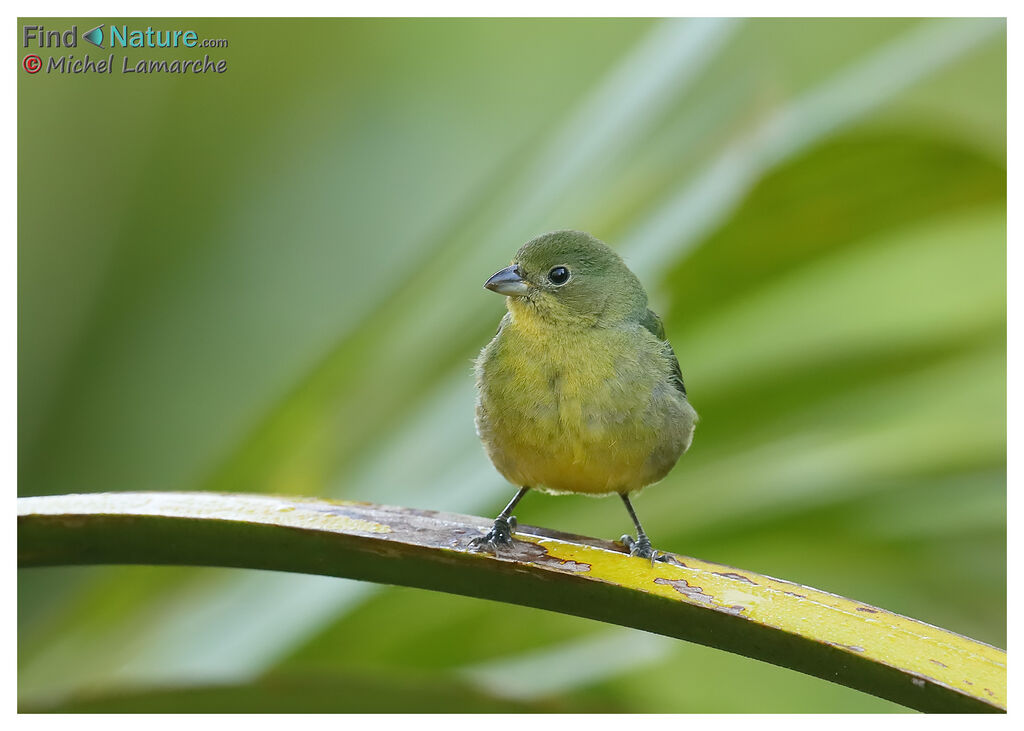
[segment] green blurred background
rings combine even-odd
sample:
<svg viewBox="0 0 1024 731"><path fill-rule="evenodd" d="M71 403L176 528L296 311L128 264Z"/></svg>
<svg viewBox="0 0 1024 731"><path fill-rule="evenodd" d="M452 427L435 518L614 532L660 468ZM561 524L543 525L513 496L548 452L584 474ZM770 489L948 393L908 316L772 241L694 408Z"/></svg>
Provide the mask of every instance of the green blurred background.
<svg viewBox="0 0 1024 731"><path fill-rule="evenodd" d="M19 20L83 32L99 22L195 30L230 46L206 51L229 62L224 75L29 75L18 68L19 495L128 490L219 490L325 496L492 515L512 494L475 440L470 361L493 334L504 303L480 286L529 237L559 227L586 229L617 247L645 283L665 322L701 421L692 449L665 481L637 499L638 510L657 546L813 585L1006 646L1005 349L1006 34L1002 20L111 20ZM787 670L653 635L489 601L319 577L194 568L96 567L20 571L18 598L19 692L21 710L196 710L895 711L893 704ZM534 496L518 509L520 521L612 539L630 527L620 505L586 498ZM117 58L195 58L204 51L127 50Z"/></svg>

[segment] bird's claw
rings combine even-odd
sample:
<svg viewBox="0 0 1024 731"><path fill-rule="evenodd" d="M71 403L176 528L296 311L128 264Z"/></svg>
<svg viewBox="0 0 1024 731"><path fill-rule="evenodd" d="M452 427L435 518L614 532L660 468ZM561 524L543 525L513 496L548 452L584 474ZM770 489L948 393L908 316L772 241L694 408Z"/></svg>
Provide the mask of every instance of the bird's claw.
<svg viewBox="0 0 1024 731"><path fill-rule="evenodd" d="M630 555L650 560L652 567L655 561L666 561L666 556L653 548L649 539L645 534L636 539L629 535L624 535L620 538L620 542L629 550Z"/></svg>
<svg viewBox="0 0 1024 731"><path fill-rule="evenodd" d="M510 547L513 542L513 535L517 526L517 520L514 515L507 518L497 518L489 532L470 541L470 549L474 551L488 551L496 553L499 547Z"/></svg>

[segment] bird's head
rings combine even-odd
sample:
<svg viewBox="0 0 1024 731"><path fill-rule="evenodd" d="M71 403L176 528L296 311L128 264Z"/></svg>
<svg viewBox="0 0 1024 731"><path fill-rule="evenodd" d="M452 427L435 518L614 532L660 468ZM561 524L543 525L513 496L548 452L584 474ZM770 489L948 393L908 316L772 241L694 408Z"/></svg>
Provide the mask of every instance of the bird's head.
<svg viewBox="0 0 1024 731"><path fill-rule="evenodd" d="M560 230L541 235L524 244L517 253L511 265L493 275L485 284L486 288L508 297L508 309L517 317L536 317L553 324L585 327L612 324L643 313L647 300L643 287L618 254L601 241L587 233L571 230Z"/></svg>

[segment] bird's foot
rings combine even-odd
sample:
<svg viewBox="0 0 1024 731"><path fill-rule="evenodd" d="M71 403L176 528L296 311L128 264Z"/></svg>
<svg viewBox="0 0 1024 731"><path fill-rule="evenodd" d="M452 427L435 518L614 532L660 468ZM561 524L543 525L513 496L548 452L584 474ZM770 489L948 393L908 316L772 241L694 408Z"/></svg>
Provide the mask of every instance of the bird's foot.
<svg viewBox="0 0 1024 731"><path fill-rule="evenodd" d="M620 542L629 550L630 555L650 560L652 567L655 561L666 561L666 556L653 548L649 538L642 534L636 539L629 535L624 535L620 538Z"/></svg>
<svg viewBox="0 0 1024 731"><path fill-rule="evenodd" d="M517 520L514 515L507 518L498 517L495 521L490 531L486 534L473 539L470 543L470 549L474 551L488 551L496 553L499 547L510 547L513 542L513 535L517 526Z"/></svg>

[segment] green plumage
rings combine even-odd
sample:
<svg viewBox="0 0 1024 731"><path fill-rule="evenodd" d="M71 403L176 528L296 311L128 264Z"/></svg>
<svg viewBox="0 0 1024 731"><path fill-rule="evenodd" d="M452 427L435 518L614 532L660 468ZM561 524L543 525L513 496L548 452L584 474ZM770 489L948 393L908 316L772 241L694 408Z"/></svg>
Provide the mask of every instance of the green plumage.
<svg viewBox="0 0 1024 731"><path fill-rule="evenodd" d="M661 319L647 308L647 297L642 285L614 251L587 233L558 230L530 241L518 251L512 266L492 277L487 286L507 296L508 312L493 340L484 348L475 365L478 391L476 421L479 435L496 468L514 484L553 491L591 494L630 493L663 478L690 445L697 416L687 399L677 358L666 339Z"/></svg>

